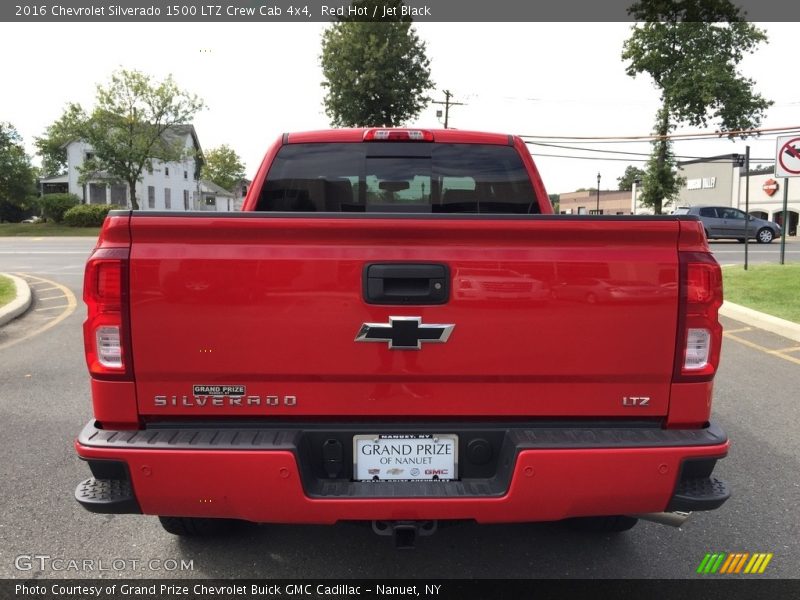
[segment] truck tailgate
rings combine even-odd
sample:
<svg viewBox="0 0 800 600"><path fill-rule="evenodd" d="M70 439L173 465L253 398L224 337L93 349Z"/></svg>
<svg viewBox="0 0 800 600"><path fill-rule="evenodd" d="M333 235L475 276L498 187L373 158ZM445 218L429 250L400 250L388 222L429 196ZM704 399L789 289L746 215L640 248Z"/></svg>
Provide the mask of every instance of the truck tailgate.
<svg viewBox="0 0 800 600"><path fill-rule="evenodd" d="M179 217L136 213L131 217L130 320L139 412L150 418L201 417L423 416L562 417L655 417L667 414L675 349L678 312L678 220L551 217L402 217L296 216L256 213ZM449 268L449 301L439 305L389 305L364 302L364 266L371 263L442 264ZM419 350L390 349L388 342L358 343L355 338L365 323L388 324L390 317L419 317L423 324L454 325L446 343L422 343Z"/></svg>

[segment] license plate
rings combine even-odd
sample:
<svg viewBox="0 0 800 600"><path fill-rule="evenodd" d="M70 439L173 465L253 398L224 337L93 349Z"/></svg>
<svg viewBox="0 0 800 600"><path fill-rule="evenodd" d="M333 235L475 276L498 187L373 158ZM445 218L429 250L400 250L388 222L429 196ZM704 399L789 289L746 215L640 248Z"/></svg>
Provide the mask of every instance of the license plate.
<svg viewBox="0 0 800 600"><path fill-rule="evenodd" d="M354 436L354 479L358 481L417 481L452 480L457 478L457 434L378 434Z"/></svg>

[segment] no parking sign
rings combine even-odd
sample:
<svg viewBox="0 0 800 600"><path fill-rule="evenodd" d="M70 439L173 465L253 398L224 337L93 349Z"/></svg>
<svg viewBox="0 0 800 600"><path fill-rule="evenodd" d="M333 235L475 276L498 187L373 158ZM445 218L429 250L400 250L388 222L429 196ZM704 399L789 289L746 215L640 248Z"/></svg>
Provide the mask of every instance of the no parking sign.
<svg viewBox="0 0 800 600"><path fill-rule="evenodd" d="M796 134L791 136L783 136L777 138L777 149L775 169L775 177L795 177L800 176L800 137Z"/></svg>
<svg viewBox="0 0 800 600"><path fill-rule="evenodd" d="M775 168L775 176L784 178L783 208L781 221L782 229L781 243L780 264L785 264L785 250L786 236L789 225L787 221L788 217L788 178L800 176L800 135L795 134L788 136L782 136L777 138L777 150Z"/></svg>

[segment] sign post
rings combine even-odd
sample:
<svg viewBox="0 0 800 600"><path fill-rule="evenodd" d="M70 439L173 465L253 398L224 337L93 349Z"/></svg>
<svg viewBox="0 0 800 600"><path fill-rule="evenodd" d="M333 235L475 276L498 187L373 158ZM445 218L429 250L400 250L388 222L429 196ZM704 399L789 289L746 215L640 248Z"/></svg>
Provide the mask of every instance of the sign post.
<svg viewBox="0 0 800 600"><path fill-rule="evenodd" d="M745 184L745 245L744 270L748 270L749 246L750 216L749 209L749 192L750 170L750 165L749 161L750 157L750 146L747 144L745 155L744 166L746 175Z"/></svg>
<svg viewBox="0 0 800 600"><path fill-rule="evenodd" d="M785 258L785 245L788 226L788 182L790 177L796 177L800 176L800 136L796 135L778 137L776 147L777 150L775 168L775 176L784 178L783 202L781 248L780 257L780 264L784 264Z"/></svg>
<svg viewBox="0 0 800 600"><path fill-rule="evenodd" d="M787 222L788 212L788 178L784 178L783 208L782 219L782 230L780 254L780 263L782 266L785 262L785 252L786 238L788 226Z"/></svg>

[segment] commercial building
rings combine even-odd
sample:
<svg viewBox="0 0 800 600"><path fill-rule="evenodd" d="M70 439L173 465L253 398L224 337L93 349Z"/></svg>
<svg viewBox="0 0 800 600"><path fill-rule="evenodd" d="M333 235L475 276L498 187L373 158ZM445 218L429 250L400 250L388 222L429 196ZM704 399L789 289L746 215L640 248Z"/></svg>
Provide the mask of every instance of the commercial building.
<svg viewBox="0 0 800 600"><path fill-rule="evenodd" d="M748 175L743 166L743 155L735 154L728 154L678 163L680 175L686 178L686 183L680 191L678 202L670 207L704 205L730 206L747 211L754 216L783 224L783 205L784 189L788 180L788 224L787 235L796 237L800 212L800 179L784 179L774 177L773 167L751 169Z"/></svg>

